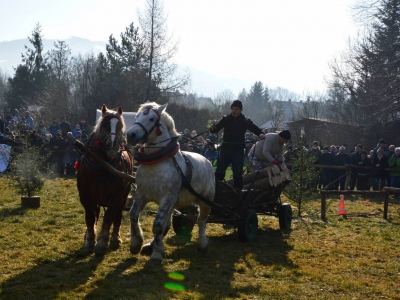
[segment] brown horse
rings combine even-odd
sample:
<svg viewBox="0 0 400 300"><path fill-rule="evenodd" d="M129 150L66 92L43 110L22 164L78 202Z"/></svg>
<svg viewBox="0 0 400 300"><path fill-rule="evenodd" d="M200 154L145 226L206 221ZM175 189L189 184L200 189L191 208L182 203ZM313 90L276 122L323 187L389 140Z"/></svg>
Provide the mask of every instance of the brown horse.
<svg viewBox="0 0 400 300"><path fill-rule="evenodd" d="M91 254L94 251L96 255L103 255L107 249L109 240L111 249L117 249L120 245L122 241L119 231L122 219L122 214L130 189L130 182L117 176L113 175L94 162L88 156L84 155L82 162L78 167L77 178L77 186L79 193L81 203L85 210L85 218L87 229L85 234L84 251ZM89 146L91 151L118 170L126 173L132 175L134 163L131 154L125 150L125 124L122 115L122 109L120 106L117 112L110 110L103 104L101 110L102 114L98 120L91 137L89 141ZM96 247L95 244L95 227L97 223L101 206L107 208L105 212L101 230L98 234ZM110 240L110 228L113 223L113 228Z"/></svg>

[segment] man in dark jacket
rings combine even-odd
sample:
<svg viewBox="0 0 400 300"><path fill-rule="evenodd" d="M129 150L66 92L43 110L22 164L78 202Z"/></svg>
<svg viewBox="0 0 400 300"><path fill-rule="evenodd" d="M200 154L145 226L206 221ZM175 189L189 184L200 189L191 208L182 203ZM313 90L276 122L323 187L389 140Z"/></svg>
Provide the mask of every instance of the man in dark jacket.
<svg viewBox="0 0 400 300"><path fill-rule="evenodd" d="M359 161L360 163L362 161L361 156L362 149L362 145L358 144L355 148L355 152L352 153L350 157L350 164L353 165L359 165ZM355 188L358 175L358 169L353 167L352 167L351 171L350 182L350 190L354 190L354 188Z"/></svg>
<svg viewBox="0 0 400 300"><path fill-rule="evenodd" d="M342 146L339 148L339 152L335 157L335 165L340 166L344 166L350 163L350 157L345 152L346 148ZM339 180L339 189L341 190L345 190L345 187L346 177L344 177ZM338 178L344 175L346 171L345 169L337 169L336 172Z"/></svg>
<svg viewBox="0 0 400 300"><path fill-rule="evenodd" d="M358 168L357 179L357 190L370 190L369 180L370 170L371 169L367 169L361 168L359 170ZM367 151L363 150L361 153L361 160L358 164L359 166L364 167L370 167L372 166L372 162L368 155Z"/></svg>
<svg viewBox="0 0 400 300"><path fill-rule="evenodd" d="M224 180L226 170L230 163L232 164L232 168L234 183L234 187L241 189L243 188L243 176L242 178L244 159L245 137L246 129L257 135L262 139L264 136L261 129L241 113L243 108L241 100L234 100L231 106L231 114L223 117L217 124L210 126L210 133L216 133L224 128L223 140L215 174L216 180Z"/></svg>
<svg viewBox="0 0 400 300"><path fill-rule="evenodd" d="M61 133L59 130L58 132L56 132L55 136L50 139L49 147L52 152L50 158L50 164L54 171L57 171L58 175L63 175L64 173L64 165L62 162L62 160L66 146L65 142L62 138Z"/></svg>
<svg viewBox="0 0 400 300"><path fill-rule="evenodd" d="M81 131L82 131L82 134L85 134L89 136L90 135L92 131L90 127L83 118L80 123L79 123Z"/></svg>
<svg viewBox="0 0 400 300"><path fill-rule="evenodd" d="M384 157L385 155L388 159L390 155L390 153L389 149L390 148L386 147L386 143L385 140L381 139L378 143L377 145L378 146L373 149L373 157L371 159L375 158L377 155L378 148L383 150Z"/></svg>
<svg viewBox="0 0 400 300"><path fill-rule="evenodd" d="M329 152L329 148L328 147L324 147L322 153L318 159L317 158L316 164L321 165L331 166L335 164L334 156ZM331 181L332 169L322 169L322 184L325 189L327 186Z"/></svg>
<svg viewBox="0 0 400 300"><path fill-rule="evenodd" d="M61 130L61 134L62 138L64 138L68 135L66 134L71 131L71 129L70 125L67 121L67 119L68 118L64 117L63 122L61 122L59 126Z"/></svg>

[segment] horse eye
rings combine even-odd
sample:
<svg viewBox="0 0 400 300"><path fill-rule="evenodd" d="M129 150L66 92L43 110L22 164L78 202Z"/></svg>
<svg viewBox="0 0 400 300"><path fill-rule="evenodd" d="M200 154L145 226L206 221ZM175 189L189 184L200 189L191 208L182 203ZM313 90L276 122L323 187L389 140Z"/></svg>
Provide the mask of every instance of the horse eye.
<svg viewBox="0 0 400 300"><path fill-rule="evenodd" d="M154 121L154 118L150 118L150 121Z"/></svg>

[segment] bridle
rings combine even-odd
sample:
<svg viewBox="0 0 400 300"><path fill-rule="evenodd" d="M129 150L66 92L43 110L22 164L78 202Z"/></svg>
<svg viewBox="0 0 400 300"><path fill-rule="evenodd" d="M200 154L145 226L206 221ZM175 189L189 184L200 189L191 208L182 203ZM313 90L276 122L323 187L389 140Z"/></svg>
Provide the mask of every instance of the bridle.
<svg viewBox="0 0 400 300"><path fill-rule="evenodd" d="M121 143L116 131L116 129L113 133L111 129L110 132L110 133L105 136L101 137L99 134L95 134L97 135L97 139L94 140L94 146L101 149L105 152L107 153L107 150L106 145L108 137L110 137L114 144L116 137L120 148L122 147ZM118 122L120 122L120 119L116 116L107 116L109 122L111 122L112 119L117 119ZM104 121L105 120L101 121L104 122Z"/></svg>
<svg viewBox="0 0 400 300"><path fill-rule="evenodd" d="M141 127L145 134L141 140L144 144L147 141L148 137L153 131L156 127L156 132L157 136L159 136L163 133L162 132L160 129L161 126L160 119L161 116L157 110L152 108L151 110L155 112L157 116L157 119L153 126L148 130L146 129L144 125L139 122L135 122L132 126L134 125L138 125ZM150 112L150 109L147 109L143 111L143 114L146 115Z"/></svg>

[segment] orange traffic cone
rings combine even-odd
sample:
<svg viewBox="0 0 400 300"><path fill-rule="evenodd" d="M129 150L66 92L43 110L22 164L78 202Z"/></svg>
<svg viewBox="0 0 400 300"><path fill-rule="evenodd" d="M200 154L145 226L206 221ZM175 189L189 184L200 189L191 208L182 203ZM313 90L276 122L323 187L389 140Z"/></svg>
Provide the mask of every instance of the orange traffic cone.
<svg viewBox="0 0 400 300"><path fill-rule="evenodd" d="M344 195L340 195L340 202L339 206L338 215L346 215L345 205L344 200Z"/></svg>

